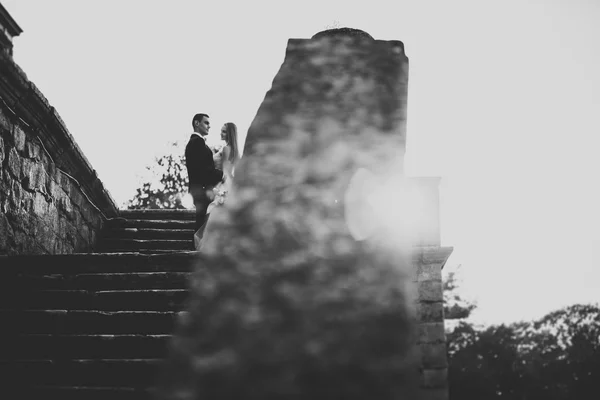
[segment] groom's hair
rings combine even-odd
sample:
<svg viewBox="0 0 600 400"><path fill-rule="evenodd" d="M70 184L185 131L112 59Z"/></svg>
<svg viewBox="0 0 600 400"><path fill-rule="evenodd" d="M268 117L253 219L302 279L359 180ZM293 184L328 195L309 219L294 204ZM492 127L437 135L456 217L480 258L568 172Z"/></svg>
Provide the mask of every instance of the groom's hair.
<svg viewBox="0 0 600 400"><path fill-rule="evenodd" d="M192 120L192 126L194 129L195 125L195 121L201 122L204 117L210 118L209 117L207 114L201 113L199 113L195 115L194 116Z"/></svg>

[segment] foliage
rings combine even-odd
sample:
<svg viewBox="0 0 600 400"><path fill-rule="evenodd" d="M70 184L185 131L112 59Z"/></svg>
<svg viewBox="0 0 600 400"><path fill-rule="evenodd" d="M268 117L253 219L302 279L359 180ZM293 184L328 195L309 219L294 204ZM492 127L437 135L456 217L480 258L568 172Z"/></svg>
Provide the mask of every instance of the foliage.
<svg viewBox="0 0 600 400"><path fill-rule="evenodd" d="M443 283L444 305L444 314L448 354L450 356L460 349L468 345L475 328L471 324L466 321L476 307L475 303L461 295L459 290L460 272L460 265L452 271L446 273Z"/></svg>
<svg viewBox="0 0 600 400"><path fill-rule="evenodd" d="M444 304L444 315L446 320L460 320L468 318L476 307L476 305L473 301L466 299L461 295L459 293L459 277L460 265L453 271L448 272L443 282Z"/></svg>
<svg viewBox="0 0 600 400"><path fill-rule="evenodd" d="M184 196L188 191L188 178L185 169L185 162L183 154L168 154L156 159L156 165L145 167L151 173L151 180L143 183L141 188L137 188L134 197L128 202L128 209L182 209L186 208L182 201ZM160 179L156 183L156 178Z"/></svg>
<svg viewBox="0 0 600 400"><path fill-rule="evenodd" d="M596 398L600 388L600 308L596 305L582 305L578 304L550 313L537 321L515 323L508 325L490 326L482 330L475 329L468 323L461 323L455 331L453 351L449 351L450 357L449 381L451 398L462 399L500 398L505 399L542 399L559 400Z"/></svg>
<svg viewBox="0 0 600 400"><path fill-rule="evenodd" d="M450 399L502 399L529 400L546 399L550 400L595 399L600 391L600 314L599 305L577 304L554 311L535 321L478 327L467 320L476 305L461 296L458 275L454 272L449 272L444 282L445 316L450 327L447 331L447 340L449 363Z"/></svg>
<svg viewBox="0 0 600 400"><path fill-rule="evenodd" d="M144 182L141 187L136 189L136 194L129 200L127 209L184 209L189 208L193 205L187 205L185 201L185 197L188 193L188 178L185 164L184 147L179 143L173 142L169 144L170 148L170 152L160 157L156 157L154 164L146 167L147 175ZM209 146L214 153L218 152L224 145L224 142L220 142L216 144Z"/></svg>

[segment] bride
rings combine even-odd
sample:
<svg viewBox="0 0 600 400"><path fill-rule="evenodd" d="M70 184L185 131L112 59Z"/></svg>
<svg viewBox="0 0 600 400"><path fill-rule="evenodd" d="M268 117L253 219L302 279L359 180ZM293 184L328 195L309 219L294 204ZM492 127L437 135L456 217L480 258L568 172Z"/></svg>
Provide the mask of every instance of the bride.
<svg viewBox="0 0 600 400"><path fill-rule="evenodd" d="M214 207L224 204L228 192L235 172L235 167L240 158L237 135L237 126L232 122L226 122L221 129L221 138L226 144L221 150L214 155L215 166L223 171L224 182L216 186L214 190L215 194L215 198L208 207L207 214L209 214Z"/></svg>
<svg viewBox="0 0 600 400"><path fill-rule="evenodd" d="M207 212L207 217L204 224L194 235L194 242L196 251L200 250L202 246L202 241L204 234L204 230L208 221L208 217L214 208L223 205L231 184L235 171L235 167L240 158L237 135L237 128L234 123L230 122L224 124L221 130L221 139L227 144L213 156L216 168L223 170L223 181L213 188L214 197L213 201L208 205Z"/></svg>

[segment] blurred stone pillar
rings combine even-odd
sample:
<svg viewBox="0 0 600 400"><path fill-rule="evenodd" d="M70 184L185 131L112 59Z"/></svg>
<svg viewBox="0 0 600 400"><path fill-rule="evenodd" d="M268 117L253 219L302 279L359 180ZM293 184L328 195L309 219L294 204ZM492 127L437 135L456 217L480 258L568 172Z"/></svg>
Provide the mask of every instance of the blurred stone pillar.
<svg viewBox="0 0 600 400"><path fill-rule="evenodd" d="M450 254L439 247L437 204L435 180L412 180L405 177L403 167L406 139L406 114L408 63L402 42L375 40L363 31L345 28L320 32L310 39L290 39L284 61L249 128L244 151L225 205L212 210L192 288L187 317L179 322L174 341L165 398L250 397L278 393L278 398L411 399L438 400L447 394L442 314L437 313L441 300L441 258ZM349 190L358 175L367 177L363 184L373 183L369 190L391 185L390 199L396 186L420 194L426 206L372 205L361 185ZM359 204L365 205L364 222L384 208L384 212L367 237L359 240L348 224L347 193L356 193ZM419 226L415 231L385 223L385 207L404 209ZM402 215L393 220L403 225Z"/></svg>
<svg viewBox="0 0 600 400"><path fill-rule="evenodd" d="M274 140L291 137L290 132L306 132L306 137L313 137L329 133L333 136L341 134L350 142L363 135L374 141L388 139L386 152L374 147L355 147L355 163L349 168L366 167L378 174L387 174L392 167L399 176L398 185L410 189L418 198L416 207L409 211L416 222L411 243L412 269L415 294L415 312L418 337L414 346L420 358L419 372L422 400L448 399L446 344L444 326L442 280L441 271L453 248L441 247L439 208L439 178L406 177L404 171L404 156L406 148L406 137L408 78L408 59L402 42L376 40L363 31L342 28L321 32L308 39L289 39L284 61L263 101L249 130L244 154L251 156L259 155L266 137ZM333 141L323 141L324 146L332 146L329 162L333 171L339 171L336 161Z"/></svg>
<svg viewBox="0 0 600 400"><path fill-rule="evenodd" d="M408 59L402 42L375 40L365 32L344 28L320 32L310 39L289 39L284 61L250 128L244 154L251 157L260 154L265 139L280 140L291 137L290 132L306 132L305 138L313 138L329 134L333 137L341 134L349 143L362 135L373 141L388 139L384 152L376 146L354 147L355 163L349 168L366 167L378 174L390 173L389 168L394 168L397 175L404 176L404 156L406 148L407 97L408 91ZM417 221L415 236L412 243L412 272L416 286L415 309L418 336L415 346L420 358L421 399L443 399L448 397L446 348L444 329L441 270L453 249L440 247L438 178L399 178L417 194L419 207L410 211ZM342 174L335 159L335 141L322 140L323 146L331 146L331 170Z"/></svg>
<svg viewBox="0 0 600 400"><path fill-rule="evenodd" d="M289 39L285 59L262 103L249 129L243 154L253 154L263 141L288 137L288 133L300 129L310 132L323 130L324 123L341 130L348 139L366 133L367 129L374 133L372 137L376 139L385 136L392 138L395 155L402 160L405 152L407 109L408 75L409 64L402 42L394 40L375 40L364 31L342 28L321 32L308 39ZM395 167L402 174L403 162L396 162Z"/></svg>

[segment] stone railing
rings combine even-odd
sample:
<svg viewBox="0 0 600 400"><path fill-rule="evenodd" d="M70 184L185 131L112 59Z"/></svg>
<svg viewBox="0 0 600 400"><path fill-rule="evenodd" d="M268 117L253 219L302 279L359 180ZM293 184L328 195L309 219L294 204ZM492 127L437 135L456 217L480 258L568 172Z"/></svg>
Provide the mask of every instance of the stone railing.
<svg viewBox="0 0 600 400"><path fill-rule="evenodd" d="M0 54L0 254L63 254L93 251L98 235L106 220L118 216L118 208L54 108L20 68L9 55Z"/></svg>

